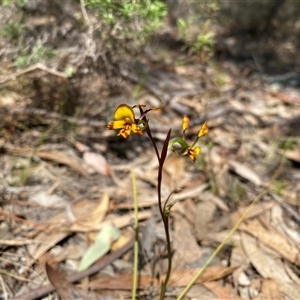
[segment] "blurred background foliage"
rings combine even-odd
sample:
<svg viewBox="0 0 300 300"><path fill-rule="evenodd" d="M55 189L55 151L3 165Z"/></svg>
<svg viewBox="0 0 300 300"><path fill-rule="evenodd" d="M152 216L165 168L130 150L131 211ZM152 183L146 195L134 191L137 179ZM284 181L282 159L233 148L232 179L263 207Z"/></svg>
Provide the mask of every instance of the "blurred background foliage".
<svg viewBox="0 0 300 300"><path fill-rule="evenodd" d="M254 66L256 70L262 73L272 73L298 72L300 60L299 56L300 22L298 17L300 12L300 1L275 0L271 1L254 1L248 0L236 2L225 0L202 1L162 0L84 0L61 1L27 0L1 0L0 32L1 60L5 63L11 63L17 68L23 68L37 62L45 61L57 69L72 75L76 72L76 68L84 62L109 79L112 85L118 85L118 80L111 80L118 78L121 68L125 68L128 63L137 60L151 48L152 53L156 51L155 47L166 46L170 48L174 47L203 64L213 57L217 59L232 59L237 62L248 63Z"/></svg>

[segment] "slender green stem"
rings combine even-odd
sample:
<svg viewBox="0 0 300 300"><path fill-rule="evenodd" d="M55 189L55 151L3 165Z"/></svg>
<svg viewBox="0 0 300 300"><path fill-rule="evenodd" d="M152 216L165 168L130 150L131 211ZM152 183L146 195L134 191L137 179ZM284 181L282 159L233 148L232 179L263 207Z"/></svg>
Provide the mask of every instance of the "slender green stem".
<svg viewBox="0 0 300 300"><path fill-rule="evenodd" d="M134 251L134 259L133 276L132 295L132 300L136 299L137 286L138 276L138 250L139 252L138 245L138 209L137 190L135 174L133 172L131 173L132 179L133 194L134 204L134 228L135 232Z"/></svg>

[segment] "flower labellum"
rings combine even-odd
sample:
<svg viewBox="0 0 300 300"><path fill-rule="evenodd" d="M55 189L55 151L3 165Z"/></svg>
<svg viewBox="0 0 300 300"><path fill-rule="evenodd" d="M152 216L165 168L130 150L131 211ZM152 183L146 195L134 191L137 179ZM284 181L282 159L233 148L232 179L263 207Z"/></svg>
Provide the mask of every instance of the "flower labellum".
<svg viewBox="0 0 300 300"><path fill-rule="evenodd" d="M193 162L195 162L197 158L200 153L201 149L200 151L200 147L191 147L187 149L187 153L186 155L190 158L191 158Z"/></svg>

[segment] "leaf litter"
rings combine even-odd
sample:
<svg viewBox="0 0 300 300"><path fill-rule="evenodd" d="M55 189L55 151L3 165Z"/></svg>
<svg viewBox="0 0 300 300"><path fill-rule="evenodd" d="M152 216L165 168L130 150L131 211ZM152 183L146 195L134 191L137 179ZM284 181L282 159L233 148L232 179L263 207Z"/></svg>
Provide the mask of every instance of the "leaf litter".
<svg viewBox="0 0 300 300"><path fill-rule="evenodd" d="M164 200L173 190L172 201L177 201L171 212L171 236L174 253L174 267L168 292L170 299L174 299L225 237L256 196L263 194L221 252L187 295L187 299L298 299L300 266L299 253L299 215L300 173L299 168L300 124L299 89L274 92L261 78L243 75L243 67L227 62L206 66L208 70L204 90L197 77L197 65L193 63L167 70L152 70L150 63L140 66L147 75L142 93L135 98L136 103L165 107L152 120L155 138L161 142L171 124L174 131L180 130L181 115L188 113L192 124L187 138L192 139L200 123L207 121L210 132L203 142L201 157L194 164L169 152L164 172L163 191ZM106 121L112 117L114 111L94 100L102 120L93 123L87 120L94 112L87 112L86 116L75 118L53 114L44 123L41 115L47 116L47 112L24 106L25 96L19 91L0 95L1 132L0 139L1 160L0 165L1 221L0 234L1 258L1 290L11 298L25 295L23 299L35 299L26 292L42 289L43 284L49 280L61 298L71 298L77 293L84 299L94 299L109 296L113 299L130 298L132 270L121 266L132 265L133 212L130 172L135 172L137 180L140 226L140 295L146 299L160 288L156 278L163 278L166 264L164 241L161 222L157 214L156 183L157 165L145 139L132 136L127 142L104 130ZM103 257L104 261L115 253L121 253L92 274L88 274L87 290L82 276L80 285L70 284L70 277L76 273L81 257L88 254L88 246L95 242L94 237L108 226L120 229L119 247L110 242L104 247L111 252ZM105 101L115 108L120 104L120 99L103 95ZM226 76L226 84L218 85L213 79L219 76L220 68ZM132 94L138 78L133 72L133 81L127 81L127 88ZM130 96L124 92L122 102L131 104ZM55 73L50 76L53 80L59 75ZM69 127L65 132L62 122ZM64 255L57 252L60 247ZM28 129L20 130L25 124ZM94 255L92 261L99 260ZM56 266L50 264L53 259Z"/></svg>

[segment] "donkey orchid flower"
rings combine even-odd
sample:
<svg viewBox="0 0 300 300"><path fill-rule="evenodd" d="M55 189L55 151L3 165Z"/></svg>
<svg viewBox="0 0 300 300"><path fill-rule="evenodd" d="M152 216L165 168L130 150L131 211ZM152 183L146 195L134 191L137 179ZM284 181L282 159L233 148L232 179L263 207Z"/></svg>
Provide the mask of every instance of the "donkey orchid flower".
<svg viewBox="0 0 300 300"><path fill-rule="evenodd" d="M131 132L135 133L139 135L142 135L142 131L140 127L138 125L138 120L136 120L134 112L132 108L126 104L122 104L117 107L117 108L114 113L114 115L115 121L111 121L107 126L108 131L109 130L116 129L120 129L118 136L121 135L126 139L128 138L131 133Z"/></svg>
<svg viewBox="0 0 300 300"><path fill-rule="evenodd" d="M132 132L141 135L145 129L149 120L147 120L145 116L148 112L153 111L160 110L162 107L148 109L146 110L142 109L147 105L136 105L132 107L126 104L121 104L116 108L114 115L115 121L111 121L107 126L108 130L116 129L120 129L118 136L122 135L126 140ZM138 108L140 112L140 117L136 118L135 114L133 110L134 108Z"/></svg>
<svg viewBox="0 0 300 300"><path fill-rule="evenodd" d="M203 124L198 134L196 139L192 145L190 145L186 142L185 137L185 131L188 129L189 125L189 119L186 115L183 117L182 124L182 128L183 138L176 138L169 143L169 148L178 155L187 156L194 162L195 162L197 158L201 151L201 147L195 146L199 139L201 137L207 134L209 130L206 123Z"/></svg>

